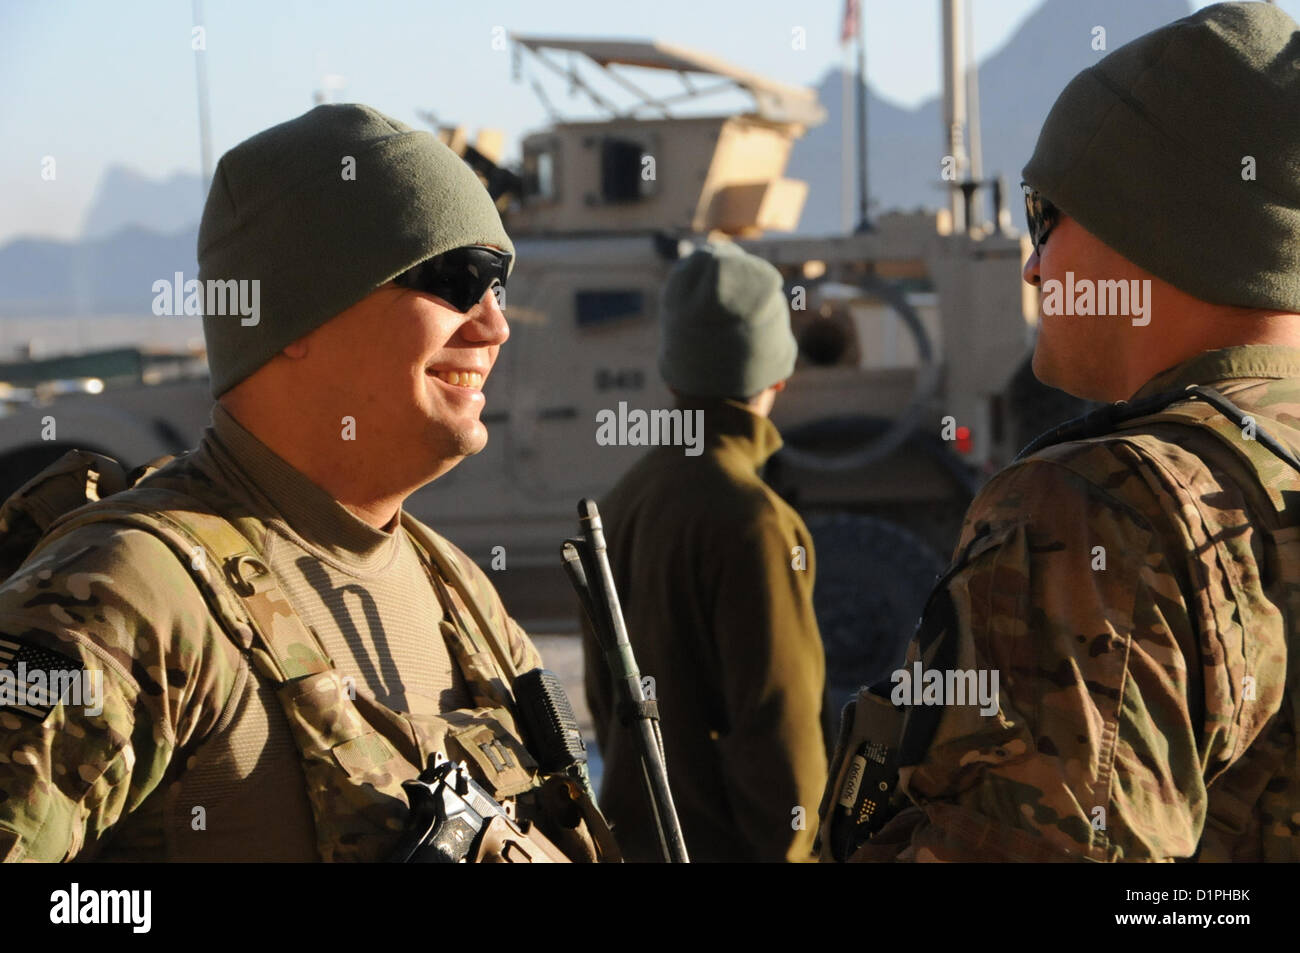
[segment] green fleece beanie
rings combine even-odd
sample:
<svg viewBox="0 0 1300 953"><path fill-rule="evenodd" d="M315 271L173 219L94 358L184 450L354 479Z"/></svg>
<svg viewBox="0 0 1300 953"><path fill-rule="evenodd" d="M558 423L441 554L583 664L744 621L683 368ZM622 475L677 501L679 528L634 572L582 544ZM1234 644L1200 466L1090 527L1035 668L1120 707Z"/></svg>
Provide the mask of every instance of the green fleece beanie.
<svg viewBox="0 0 1300 953"><path fill-rule="evenodd" d="M211 281L256 282L257 315L243 316L237 308L218 305L216 315L207 312L214 295L205 293L204 324L213 396L219 396L263 365L284 347L332 318L411 266L449 250L469 244L488 244L514 254L493 202L472 169L430 133L415 130L363 105L329 104L261 132L226 152L217 166L200 225L198 241L199 280L205 290Z"/></svg>
<svg viewBox="0 0 1300 953"><path fill-rule="evenodd" d="M750 398L793 373L798 349L791 329L790 314L780 274L770 263L731 244L724 242L703 245L672 267L661 301L662 327L659 367L664 381L679 393L703 397Z"/></svg>
<svg viewBox="0 0 1300 953"><path fill-rule="evenodd" d="M1210 303L1300 312L1300 28L1284 11L1265 2L1243 2L1212 5L1122 46L1074 78L1054 104L1023 174L1025 181L1100 240L1136 264L1187 293Z"/></svg>

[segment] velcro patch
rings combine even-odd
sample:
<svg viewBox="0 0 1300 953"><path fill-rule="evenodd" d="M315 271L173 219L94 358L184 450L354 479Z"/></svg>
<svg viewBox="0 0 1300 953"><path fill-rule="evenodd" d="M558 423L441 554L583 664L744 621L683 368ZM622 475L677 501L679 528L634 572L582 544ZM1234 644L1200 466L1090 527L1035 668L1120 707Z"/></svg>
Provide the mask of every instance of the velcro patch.
<svg viewBox="0 0 1300 953"><path fill-rule="evenodd" d="M83 698L84 690L90 687L90 682L78 661L60 653L6 634L0 634L0 711L8 711L38 721L44 721L51 711L66 700L91 705L94 700ZM69 694L75 694L76 698L68 699Z"/></svg>

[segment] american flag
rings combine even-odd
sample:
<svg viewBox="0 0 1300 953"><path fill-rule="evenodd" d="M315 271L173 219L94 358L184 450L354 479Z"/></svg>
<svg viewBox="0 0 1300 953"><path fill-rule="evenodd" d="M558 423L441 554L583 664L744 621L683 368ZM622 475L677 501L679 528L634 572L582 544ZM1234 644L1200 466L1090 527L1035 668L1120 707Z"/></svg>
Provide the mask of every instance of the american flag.
<svg viewBox="0 0 1300 953"><path fill-rule="evenodd" d="M46 648L21 642L8 635L0 635L0 711L10 711L42 721L62 699L53 697L51 678L62 672L79 671L80 666L67 657ZM33 672L43 672L44 686L28 684Z"/></svg>
<svg viewBox="0 0 1300 953"><path fill-rule="evenodd" d="M841 45L846 44L857 35L859 27L859 5L858 0L845 0L845 5L841 33Z"/></svg>

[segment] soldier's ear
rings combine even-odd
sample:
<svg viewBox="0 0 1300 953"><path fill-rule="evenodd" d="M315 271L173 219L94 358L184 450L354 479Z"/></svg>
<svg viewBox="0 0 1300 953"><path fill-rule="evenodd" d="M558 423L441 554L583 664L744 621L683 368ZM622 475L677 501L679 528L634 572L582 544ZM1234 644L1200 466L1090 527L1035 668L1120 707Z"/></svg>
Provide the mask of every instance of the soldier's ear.
<svg viewBox="0 0 1300 953"><path fill-rule="evenodd" d="M286 357L293 359L301 359L307 355L308 349L305 337L292 342L284 348L281 353Z"/></svg>

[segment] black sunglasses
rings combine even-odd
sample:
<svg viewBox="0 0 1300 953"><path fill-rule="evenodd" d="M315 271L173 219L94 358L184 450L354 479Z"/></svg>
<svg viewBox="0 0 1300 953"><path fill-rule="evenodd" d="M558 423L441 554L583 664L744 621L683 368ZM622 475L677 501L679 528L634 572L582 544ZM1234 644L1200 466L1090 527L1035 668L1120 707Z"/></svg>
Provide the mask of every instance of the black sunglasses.
<svg viewBox="0 0 1300 953"><path fill-rule="evenodd" d="M504 289L512 256L489 246L471 245L450 250L421 262L392 279L398 286L441 297L460 313L467 313L491 290L499 286Z"/></svg>
<svg viewBox="0 0 1300 953"><path fill-rule="evenodd" d="M1044 244L1052 229L1059 220L1060 212L1053 204L1040 193L1027 184L1022 182L1022 189L1025 195L1027 222L1031 239L1036 250Z"/></svg>

